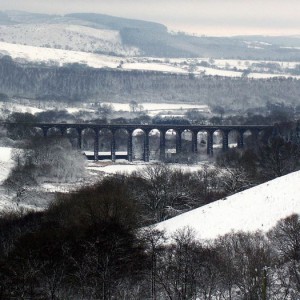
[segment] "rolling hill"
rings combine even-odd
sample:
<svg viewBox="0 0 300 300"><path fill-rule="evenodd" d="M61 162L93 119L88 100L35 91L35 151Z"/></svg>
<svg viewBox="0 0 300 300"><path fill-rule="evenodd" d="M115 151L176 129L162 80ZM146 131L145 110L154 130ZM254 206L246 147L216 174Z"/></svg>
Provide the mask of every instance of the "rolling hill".
<svg viewBox="0 0 300 300"><path fill-rule="evenodd" d="M279 60L300 61L300 38L296 36L288 37L270 37L256 36L222 37L192 36L181 32L179 33L169 32L165 25L153 22L128 19L100 14L82 13L63 15L52 15L31 13L16 11L5 11L0 13L0 41L4 42L34 46L116 55L131 56L169 57L204 57L246 59Z"/></svg>
<svg viewBox="0 0 300 300"><path fill-rule="evenodd" d="M165 230L168 235L170 235L177 230L187 227L192 228L195 232L198 239L213 239L217 237L234 231L254 232L258 230L266 232L272 228L281 219L289 216L295 213L300 215L300 171L281 177L228 197L199 208L180 215L166 221L162 222L157 225L157 229Z"/></svg>

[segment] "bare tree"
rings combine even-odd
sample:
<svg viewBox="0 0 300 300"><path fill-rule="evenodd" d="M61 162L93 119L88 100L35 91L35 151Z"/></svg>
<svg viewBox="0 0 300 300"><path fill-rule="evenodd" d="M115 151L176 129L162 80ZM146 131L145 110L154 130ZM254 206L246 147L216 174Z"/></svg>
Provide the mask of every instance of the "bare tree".
<svg viewBox="0 0 300 300"><path fill-rule="evenodd" d="M141 201L146 211L150 213L152 221L158 222L166 219L171 216L184 212L194 207L198 199L197 194L192 187L192 183L193 179L191 173L185 173L181 170L172 170L169 166L161 164L150 166L132 175L142 179L142 181L136 191L136 198Z"/></svg>
<svg viewBox="0 0 300 300"><path fill-rule="evenodd" d="M277 137L270 140L267 145L262 146L259 150L259 163L263 174L265 178L270 179L284 175L299 169L300 165L300 150L299 146L291 142L285 142L283 138Z"/></svg>
<svg viewBox="0 0 300 300"><path fill-rule="evenodd" d="M133 100L134 101L130 101L129 105L130 109L130 111L134 113L135 112L137 111L139 106L137 102Z"/></svg>
<svg viewBox="0 0 300 300"><path fill-rule="evenodd" d="M280 282L281 289L284 289L286 294L290 295L291 299L295 299L300 292L300 221L298 215L295 214L291 216L279 221L275 227L268 233L268 237L269 237L273 245L278 256L277 263L278 267L277 270L278 278Z"/></svg>
<svg viewBox="0 0 300 300"><path fill-rule="evenodd" d="M159 282L158 275L158 270L160 258L164 250L166 239L164 232L158 230L150 227L145 229L140 232L141 237L144 241L146 246L146 254L150 257L151 263L150 271L151 293L151 299L155 300L159 298L159 292L157 286Z"/></svg>
<svg viewBox="0 0 300 300"><path fill-rule="evenodd" d="M270 295L272 288L270 279L268 287L265 283L266 274L265 270L272 265L272 258L270 245L265 237L260 233L251 234L249 233L237 233L227 235L219 239L216 243L217 248L220 253L223 260L222 266L220 270L221 274L221 283L226 292L226 294L229 298L234 299L238 296L242 299L263 299L264 292Z"/></svg>

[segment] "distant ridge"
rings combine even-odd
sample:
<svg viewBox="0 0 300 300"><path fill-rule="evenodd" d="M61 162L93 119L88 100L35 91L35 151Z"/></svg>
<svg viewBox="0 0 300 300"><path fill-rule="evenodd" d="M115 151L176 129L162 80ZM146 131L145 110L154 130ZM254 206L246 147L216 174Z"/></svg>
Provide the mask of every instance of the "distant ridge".
<svg viewBox="0 0 300 300"><path fill-rule="evenodd" d="M65 15L65 17L80 19L86 21L91 22L102 25L109 29L120 30L126 28L134 28L151 30L164 32L167 31L167 27L159 23L140 20L130 19L111 16L103 14L89 13L74 13Z"/></svg>
<svg viewBox="0 0 300 300"><path fill-rule="evenodd" d="M160 58L210 58L280 61L300 61L300 39L296 36L243 36L223 37L193 36L182 32L178 33L170 33L165 25L155 22L112 16L96 13L74 13L63 15L52 15L26 12L22 11L5 11L0 13L0 26L8 26L0 29L0 39L4 42L34 46L105 54L110 55L159 57Z"/></svg>

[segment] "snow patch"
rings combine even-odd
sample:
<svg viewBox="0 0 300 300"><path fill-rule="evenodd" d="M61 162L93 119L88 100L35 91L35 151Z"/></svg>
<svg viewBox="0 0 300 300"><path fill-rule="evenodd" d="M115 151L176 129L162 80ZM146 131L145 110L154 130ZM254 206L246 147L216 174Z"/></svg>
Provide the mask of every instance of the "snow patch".
<svg viewBox="0 0 300 300"><path fill-rule="evenodd" d="M0 184L7 178L11 169L13 165L13 162L11 158L12 148L6 147L0 147Z"/></svg>
<svg viewBox="0 0 300 300"><path fill-rule="evenodd" d="M118 160L117 163L111 163L111 161L106 162L108 163L103 163L103 161L97 164L98 163L92 163L88 166L88 170L99 171L109 174L117 174L115 173L127 174L129 175L134 172L141 171L150 166L151 166L151 163L137 162L135 162L131 164L126 161L123 162L125 163L118 163L122 160ZM203 167L207 162L204 161L203 163L196 165L173 164L169 165L170 168L175 169L179 169L183 171L184 172L196 172L202 169L203 169Z"/></svg>

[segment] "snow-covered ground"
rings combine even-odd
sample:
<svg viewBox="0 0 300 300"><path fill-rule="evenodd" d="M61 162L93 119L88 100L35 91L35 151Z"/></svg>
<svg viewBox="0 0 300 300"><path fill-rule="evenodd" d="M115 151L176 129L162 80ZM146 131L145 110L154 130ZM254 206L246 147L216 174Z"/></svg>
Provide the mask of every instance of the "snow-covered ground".
<svg viewBox="0 0 300 300"><path fill-rule="evenodd" d="M300 171L298 171L276 179L228 197L191 211L180 215L166 221L162 222L157 225L157 229L165 230L167 234L171 234L177 230L187 227L192 228L195 232L197 238L202 239L213 239L220 235L223 235L232 231L247 231L254 232L258 230L265 232L272 228L279 220L288 216L294 213L300 214Z"/></svg>
<svg viewBox="0 0 300 300"><path fill-rule="evenodd" d="M31 62L35 62L53 64L61 66L65 64L78 63L82 64L86 64L91 67L98 68L116 68L120 64L121 58L117 57L90 53L77 51L72 51L66 50L32 46L2 42L0 42L0 53L6 55L10 55L14 59L20 59L25 60Z"/></svg>
<svg viewBox="0 0 300 300"><path fill-rule="evenodd" d="M187 104L169 103L151 103L147 102L149 103L139 103L140 106L146 111L148 115L153 116L168 111L173 111L182 112L181 114L179 113L178 115L182 115L187 111L185 110L195 109L199 111L204 112L210 113L210 109L208 105ZM112 106L112 108L117 111L130 111L130 104L128 103L112 103L104 102L103 104L113 105Z"/></svg>
<svg viewBox="0 0 300 300"><path fill-rule="evenodd" d="M91 170L103 172L106 174L115 174L119 173L124 174L130 174L136 171L139 171L146 167L146 164L140 163L142 164L127 164L125 163L123 164L119 162L115 164L110 164L109 162L105 163L98 163L100 164L91 163L88 168L88 170Z"/></svg>
<svg viewBox="0 0 300 300"><path fill-rule="evenodd" d="M149 103L141 103L145 110L150 111L154 111L171 110L190 109L198 109L207 110L209 106L205 105L183 104L173 103L151 103L147 102ZM130 106L129 104L117 103L113 103L113 106L118 110L123 110L128 111L130 110Z"/></svg>
<svg viewBox="0 0 300 300"><path fill-rule="evenodd" d="M119 173L124 174L130 174L137 171L144 171L142 170L148 167L153 163L136 162L132 163L128 163L127 161L117 160L117 162L115 163L111 163L111 161L103 161L96 163L93 162L89 163L88 170L92 170L100 172L104 172L106 174L115 174ZM207 162L204 161L200 164L194 165L174 164L170 164L169 167L182 170L184 172L196 172L202 169L203 169L203 167Z"/></svg>
<svg viewBox="0 0 300 300"><path fill-rule="evenodd" d="M298 80L300 79L300 75L281 74L276 74L260 73L251 73L246 77L254 79L260 79L277 78L293 78Z"/></svg>
<svg viewBox="0 0 300 300"><path fill-rule="evenodd" d="M32 101L30 105L26 99L23 100L21 99L18 100L15 99L11 102L0 102L0 116L3 115L4 119L9 113L16 112L29 113L34 114L39 113L46 110L51 110L55 109L62 110L66 109L69 114L75 114L81 112L87 112L92 113L99 108L96 106L93 108L87 108L88 104L75 107L68 107L64 106L58 107L53 107L53 103L49 106L42 102L40 103ZM207 113L211 113L209 106L205 105L191 104L165 103L138 103L149 116L153 117L159 114L166 117L174 116L183 117L187 110L194 109L200 112ZM130 104L126 103L108 102L104 102L100 104L110 105L113 110L127 112L131 111ZM171 110L172 114L169 113Z"/></svg>
<svg viewBox="0 0 300 300"><path fill-rule="evenodd" d="M197 74L197 71L206 75L215 76L232 77L240 77L242 76L242 72L238 71L234 71L219 69L204 67L198 67L196 72L194 73Z"/></svg>
<svg viewBox="0 0 300 300"><path fill-rule="evenodd" d="M92 109L88 109L80 107L67 107L66 109L68 113L73 114L81 112L82 111L91 112L95 111Z"/></svg>
<svg viewBox="0 0 300 300"><path fill-rule="evenodd" d="M126 57L120 56L111 56L104 54L97 54L88 49L72 46L72 41L77 40L79 45L83 45L79 39L67 37L72 40L59 50L53 45L47 45L40 43L30 43L27 45L19 36L16 42L11 41L6 34L1 40L1 33L5 29L0 26L0 54L5 55L9 55L14 59L31 62L44 63L50 65L61 65L76 63L83 64L95 68L108 68L128 70L139 70L163 72L168 73L187 74L192 73L197 76L202 74L214 76L231 77L239 77L243 76L243 71L249 69L250 73L247 76L254 79L280 77L290 77L300 79L300 76L285 73L284 68L296 68L297 62L248 61L242 60L231 60L219 59L211 61L209 58L185 59L170 59L166 58L156 59L149 57L134 57L135 50L122 49L119 54L126 52ZM260 67L253 68L251 64L267 63L276 64L282 69L278 74L271 73ZM96 34L95 29L89 28L82 26L73 25L64 30L74 31L78 32L85 31L89 38L94 39ZM103 36L103 38L111 39L118 33L107 32L103 30L99 32L99 36ZM88 45L93 44L97 49L97 38L95 42L84 42ZM114 44L110 47L119 49L119 46ZM208 66L201 66L201 63L206 63ZM112 51L104 51L103 49L103 53L108 53ZM52 26L62 26L57 24ZM63 41L67 38L63 36ZM83 36L80 32L79 36ZM36 29L37 33L40 30Z"/></svg>
<svg viewBox="0 0 300 300"><path fill-rule="evenodd" d="M252 64L261 63L265 63L278 64L283 68L295 68L299 63L300 62L292 61L273 61L267 60L269 61L256 60L234 59L214 59L203 57L199 57L201 58L172 58L168 60L173 64L196 65L204 62L212 65L216 66L221 69L236 68L241 70L245 70L249 68ZM161 59L162 63L166 59ZM153 57L152 60L154 60L155 59ZM158 59L156 58L155 58L156 61Z"/></svg>
<svg viewBox="0 0 300 300"><path fill-rule="evenodd" d="M140 52L136 48L123 46L119 31L104 29L98 29L86 26L82 26L77 24L68 24L58 23L54 24L46 23L40 24L27 24L5 25L0 25L0 41L15 44L27 45L39 47L53 48L86 52L92 52L101 51L101 53L108 53L112 52L118 55L122 55L131 56L136 55Z"/></svg>
<svg viewBox="0 0 300 300"><path fill-rule="evenodd" d="M13 166L13 162L11 158L12 148L8 147L0 147L0 184L6 179L9 173L12 166Z"/></svg>
<svg viewBox="0 0 300 300"><path fill-rule="evenodd" d="M140 63L134 62L136 63L126 63L122 65L122 68L128 70L137 70L154 71L158 71L170 73L180 73L187 74L188 72L188 70L175 66L169 65L171 64L159 63L150 63L152 62L146 63Z"/></svg>
<svg viewBox="0 0 300 300"><path fill-rule="evenodd" d="M12 112L28 113L35 114L43 111L43 109L38 108L34 106L25 105L9 102L0 102L0 110L4 110Z"/></svg>

